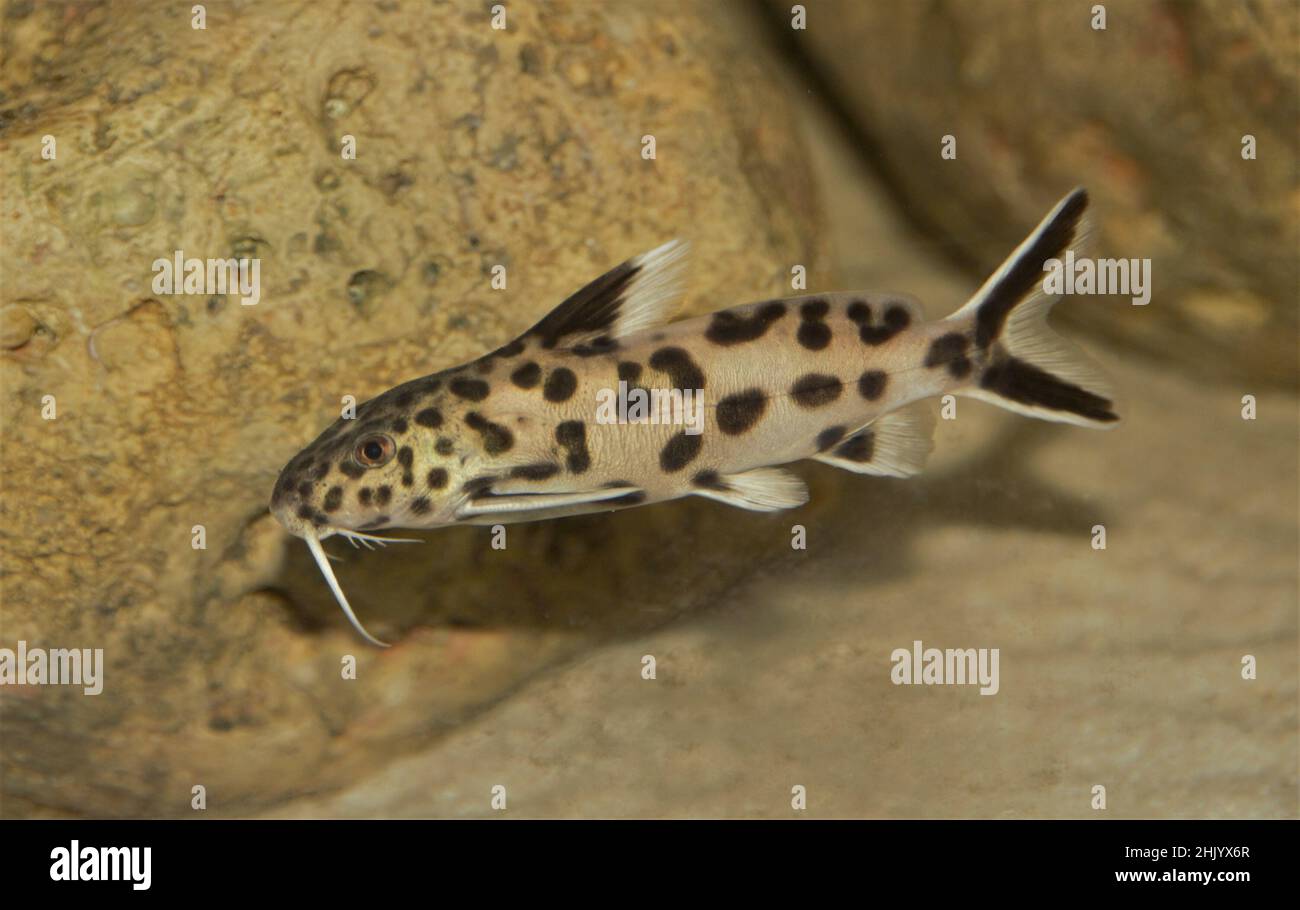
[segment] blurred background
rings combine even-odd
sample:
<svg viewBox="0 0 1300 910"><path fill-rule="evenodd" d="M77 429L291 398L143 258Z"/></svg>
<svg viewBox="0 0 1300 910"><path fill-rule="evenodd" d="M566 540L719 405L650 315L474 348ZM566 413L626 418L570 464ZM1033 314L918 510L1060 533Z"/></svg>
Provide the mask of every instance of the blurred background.
<svg viewBox="0 0 1300 910"><path fill-rule="evenodd" d="M104 648L104 693L49 687L0 687L0 816L493 816L491 787L506 786L510 817L1295 817L1298 813L1297 367L1299 11L1293 2L806 2L506 3L503 30L490 2L212 2L199 29L187 4L6 2L0 8L0 645ZM934 319L955 310L1068 189L1090 189L1100 255L1151 259L1151 304L1098 296L1066 299L1055 316L1112 374L1125 424L1106 434L1038 423L966 399L938 429L931 467L911 481L859 477L803 463L813 502L797 512L757 516L698 501L512 528L504 551L479 527L424 534L425 546L343 556L336 571L369 629L397 646L381 654L354 637L307 555L265 512L278 469L337 414L342 395L368 396L500 346L605 268L678 235L694 244L688 314L790 293L791 268L805 266L809 290L865 289L913 293ZM918 639L930 646L1000 648L1001 691L890 684L890 652ZM194 257L259 256L263 299L154 295L151 263L179 248ZM492 265L508 266L508 289L490 289ZM806 528L807 550L790 548L792 523ZM806 787L807 810L791 810L792 787ZM355 137L356 160L340 157L342 136ZM193 787L206 788L207 810L191 809Z"/></svg>

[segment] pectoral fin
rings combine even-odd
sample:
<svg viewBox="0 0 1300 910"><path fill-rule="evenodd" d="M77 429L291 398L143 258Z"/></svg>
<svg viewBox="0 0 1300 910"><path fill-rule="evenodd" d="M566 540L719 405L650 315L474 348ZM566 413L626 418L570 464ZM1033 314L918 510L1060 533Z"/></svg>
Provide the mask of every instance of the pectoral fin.
<svg viewBox="0 0 1300 910"><path fill-rule="evenodd" d="M561 514L577 514L622 506L639 504L644 498L644 492L633 488L619 487L618 488L556 493L514 493L500 494L489 490L480 492L456 509L456 520L470 522L477 519L492 518L503 521L535 520L546 517L557 517L548 513L558 509Z"/></svg>

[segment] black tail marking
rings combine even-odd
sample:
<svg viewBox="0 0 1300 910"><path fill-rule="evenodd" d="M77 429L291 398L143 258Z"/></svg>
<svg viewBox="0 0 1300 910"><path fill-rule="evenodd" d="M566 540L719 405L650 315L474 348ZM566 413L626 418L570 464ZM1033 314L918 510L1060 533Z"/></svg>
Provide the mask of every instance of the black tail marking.
<svg viewBox="0 0 1300 910"><path fill-rule="evenodd" d="M1007 358L989 366L980 377L980 387L1030 407L1039 407L1076 414L1085 418L1101 422L1113 422L1119 419L1112 409L1113 405L1110 400L1065 381L1025 361L1012 357Z"/></svg>

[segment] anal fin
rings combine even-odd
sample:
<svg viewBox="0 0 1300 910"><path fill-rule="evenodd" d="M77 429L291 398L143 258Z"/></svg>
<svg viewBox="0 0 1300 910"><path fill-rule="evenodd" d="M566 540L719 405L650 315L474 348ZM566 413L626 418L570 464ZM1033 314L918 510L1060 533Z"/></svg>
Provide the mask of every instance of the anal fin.
<svg viewBox="0 0 1300 910"><path fill-rule="evenodd" d="M915 404L883 415L845 439L829 451L813 456L815 460L840 468L855 472L880 476L907 477L920 473L933 446L932 440L934 420L931 410L923 405Z"/></svg>
<svg viewBox="0 0 1300 910"><path fill-rule="evenodd" d="M712 471L701 472L693 480L694 494L730 505L755 511L775 511L801 506L809 500L808 488L799 477L787 471L776 468L759 468L743 472L722 475Z"/></svg>

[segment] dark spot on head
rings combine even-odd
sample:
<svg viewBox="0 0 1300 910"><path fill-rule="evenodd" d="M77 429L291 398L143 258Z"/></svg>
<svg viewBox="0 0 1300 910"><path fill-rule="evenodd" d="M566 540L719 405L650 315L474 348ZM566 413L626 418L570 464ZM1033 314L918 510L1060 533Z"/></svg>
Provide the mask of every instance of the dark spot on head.
<svg viewBox="0 0 1300 910"><path fill-rule="evenodd" d="M519 388L528 389L534 388L540 380L541 370L537 363L531 361L522 365L512 372L510 377L512 382Z"/></svg>
<svg viewBox="0 0 1300 910"><path fill-rule="evenodd" d="M415 392L410 389L406 389L395 395L393 400L395 405L399 408L405 408L410 406L413 402L415 398Z"/></svg>
<svg viewBox="0 0 1300 910"><path fill-rule="evenodd" d="M582 421L571 420L560 423L556 428L555 434L558 444L567 450L566 464L570 472L577 474L585 472L590 467L590 457L586 443L585 425Z"/></svg>
<svg viewBox="0 0 1300 910"><path fill-rule="evenodd" d="M617 370L619 379L630 384L634 383L640 378L642 371L642 367L640 363L629 361L623 361L618 364Z"/></svg>
<svg viewBox="0 0 1300 910"><path fill-rule="evenodd" d="M451 439L447 437L440 437L435 444L435 453L442 455L450 455L454 450L454 445Z"/></svg>
<svg viewBox="0 0 1300 910"><path fill-rule="evenodd" d="M376 494L376 501L379 506L385 506L390 502L392 493L391 487L385 485L377 487Z"/></svg>
<svg viewBox="0 0 1300 910"><path fill-rule="evenodd" d="M458 377L449 382L449 388L452 393L461 398L476 402L481 401L487 397L490 391L490 385L483 380Z"/></svg>
<svg viewBox="0 0 1300 910"><path fill-rule="evenodd" d="M932 342L923 361L925 367L934 368L945 366L953 378L961 379L968 375L973 367L966 354L970 342L966 336L958 332L952 332L941 336Z"/></svg>
<svg viewBox="0 0 1300 910"><path fill-rule="evenodd" d="M449 478L448 472L442 468L432 468L427 475L427 482L430 488L437 489L446 488Z"/></svg>
<svg viewBox="0 0 1300 910"><path fill-rule="evenodd" d="M664 447L660 454L660 466L663 471L670 473L680 470L692 461L699 453L702 447L702 437L698 435L691 435L683 431L674 435Z"/></svg>
<svg viewBox="0 0 1300 910"><path fill-rule="evenodd" d="M888 377L883 370L867 370L860 377L858 381L858 389L861 396L868 400L875 400L879 398L885 389Z"/></svg>
<svg viewBox="0 0 1300 910"><path fill-rule="evenodd" d="M296 514L299 518L309 520L313 517L314 511L311 507L305 504L299 506Z"/></svg>
<svg viewBox="0 0 1300 910"><path fill-rule="evenodd" d="M654 369L667 373L670 377L672 387L683 390L690 389L703 389L705 385L705 378L703 373L684 349L677 347L665 347L654 352L649 360L649 365Z"/></svg>
<svg viewBox="0 0 1300 910"><path fill-rule="evenodd" d="M327 461L323 461L312 470L311 475L313 479L318 481L323 479L328 473L330 469L330 463Z"/></svg>
<svg viewBox="0 0 1300 910"><path fill-rule="evenodd" d="M791 393L796 403L801 407L810 408L820 407L831 403L838 399L842 391L842 381L833 375L812 373L800 377L793 385Z"/></svg>
<svg viewBox="0 0 1300 910"><path fill-rule="evenodd" d="M363 487L358 492L358 502L363 506L369 506L372 500L373 490L368 487Z"/></svg>
<svg viewBox="0 0 1300 910"><path fill-rule="evenodd" d="M826 429L819 433L816 439L816 450L819 452L824 452L832 447L842 440L846 432L845 426L835 426Z"/></svg>
<svg viewBox="0 0 1300 910"><path fill-rule="evenodd" d="M542 481L554 476L560 472L560 467L552 463L536 463L512 468L509 477L535 481Z"/></svg>
<svg viewBox="0 0 1300 910"><path fill-rule="evenodd" d="M485 450L489 455L495 455L509 450L513 444L513 436L510 430L483 417L476 412L470 412L465 417L465 423L482 436Z"/></svg>
<svg viewBox="0 0 1300 910"><path fill-rule="evenodd" d="M298 485L297 491L301 497L306 498L310 497L313 494L314 486L310 481L304 481Z"/></svg>
<svg viewBox="0 0 1300 910"><path fill-rule="evenodd" d="M349 477L354 479L359 478L365 474L365 469L358 465L349 458L339 462L339 468L342 473Z"/></svg>
<svg viewBox="0 0 1300 910"><path fill-rule="evenodd" d="M410 509L413 514L420 515L428 513L431 508L431 503L428 497L421 496L412 501L410 505Z"/></svg>
<svg viewBox="0 0 1300 910"><path fill-rule="evenodd" d="M785 315L786 305L779 301L772 301L761 306L746 316L742 316L735 310L725 310L714 314L704 336L710 341L721 346L728 346L759 339L766 333L771 324Z"/></svg>
<svg viewBox="0 0 1300 910"><path fill-rule="evenodd" d="M413 449L409 446L403 446L398 450L397 459L399 463L403 468L408 470L412 467L413 461Z"/></svg>
<svg viewBox="0 0 1300 910"><path fill-rule="evenodd" d="M414 419L417 424L424 427L433 428L441 427L443 420L442 415L438 409L433 407L429 407L421 410L414 415Z"/></svg>
<svg viewBox="0 0 1300 910"><path fill-rule="evenodd" d="M408 421L403 417L396 417L390 424L390 428L392 432L399 434L405 433L408 428Z"/></svg>
<svg viewBox="0 0 1300 910"><path fill-rule="evenodd" d="M543 391L546 400L556 403L567 401L574 393L577 387L577 379L573 371L564 367L558 367L550 372L546 380Z"/></svg>
<svg viewBox="0 0 1300 910"><path fill-rule="evenodd" d="M341 506L343 493L343 489L337 485L328 490L323 501L322 507L325 512L331 512L335 511Z"/></svg>
<svg viewBox="0 0 1300 910"><path fill-rule="evenodd" d="M692 480L693 485L700 488L721 492L726 492L731 489L729 485L723 481L717 471L711 470L705 470L697 473Z"/></svg>
<svg viewBox="0 0 1300 910"><path fill-rule="evenodd" d="M767 398L759 388L753 388L724 397L718 404L716 410L716 422L724 434L737 435L748 431L757 423L764 413L767 405Z"/></svg>
<svg viewBox="0 0 1300 910"><path fill-rule="evenodd" d="M874 451L874 433L869 428L856 434L835 449L834 454L841 458L858 463L865 463L871 461Z"/></svg>

